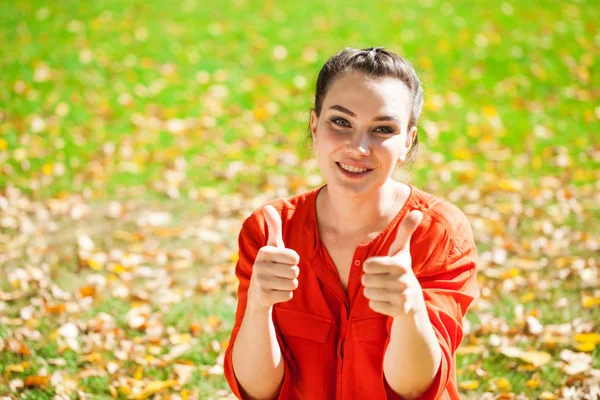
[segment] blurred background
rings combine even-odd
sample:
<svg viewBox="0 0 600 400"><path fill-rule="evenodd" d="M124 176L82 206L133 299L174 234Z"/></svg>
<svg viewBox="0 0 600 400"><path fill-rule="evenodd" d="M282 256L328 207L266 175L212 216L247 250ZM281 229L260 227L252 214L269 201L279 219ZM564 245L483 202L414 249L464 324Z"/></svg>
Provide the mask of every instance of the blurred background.
<svg viewBox="0 0 600 400"><path fill-rule="evenodd" d="M324 183L305 139L317 72L329 57L345 47L383 46L412 61L425 87L425 107L419 123L420 148L415 164L401 178L458 206L470 219L480 255L479 280L483 294L466 316L464 341L457 352L457 377L465 399L599 399L600 363L599 209L600 147L600 8L597 0L555 1L346 1L313 2L230 0L216 3L199 0L53 2L13 0L0 3L0 147L0 396L27 398L219 399L232 397L223 378L222 363L235 312L237 238L243 219L271 198L291 196Z"/></svg>

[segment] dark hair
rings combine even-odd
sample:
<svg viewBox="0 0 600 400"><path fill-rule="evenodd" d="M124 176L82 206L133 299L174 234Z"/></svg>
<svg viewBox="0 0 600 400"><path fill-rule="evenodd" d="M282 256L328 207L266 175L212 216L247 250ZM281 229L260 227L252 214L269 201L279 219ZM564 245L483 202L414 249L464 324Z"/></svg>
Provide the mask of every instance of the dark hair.
<svg viewBox="0 0 600 400"><path fill-rule="evenodd" d="M415 126L423 108L423 90L419 79L414 69L410 63L399 55L385 50L381 47L373 47L361 50L348 47L334 55L324 64L319 73L316 84L314 108L310 109L315 111L317 116L320 116L323 102L329 88L335 79L343 75L354 72L359 72L375 78L392 77L397 78L404 82L412 96L411 101L410 118L408 122L408 131ZM418 134L406 156L406 164L413 164L418 148ZM312 134L307 138L312 141Z"/></svg>

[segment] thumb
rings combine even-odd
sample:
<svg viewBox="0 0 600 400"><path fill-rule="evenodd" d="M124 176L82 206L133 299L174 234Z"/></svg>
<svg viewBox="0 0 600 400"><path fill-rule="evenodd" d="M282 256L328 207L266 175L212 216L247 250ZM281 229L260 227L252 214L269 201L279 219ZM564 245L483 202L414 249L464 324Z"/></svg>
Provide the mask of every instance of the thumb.
<svg viewBox="0 0 600 400"><path fill-rule="evenodd" d="M268 229L268 236L267 245L276 247L281 248L285 248L282 237L282 221L280 216L274 207L270 205L266 205L263 210L263 214L267 223Z"/></svg>
<svg viewBox="0 0 600 400"><path fill-rule="evenodd" d="M422 212L417 210L413 210L403 219L398 228L396 237L389 250L388 256L392 257L401 251L410 249L410 243L412 235L422 220L423 216Z"/></svg>

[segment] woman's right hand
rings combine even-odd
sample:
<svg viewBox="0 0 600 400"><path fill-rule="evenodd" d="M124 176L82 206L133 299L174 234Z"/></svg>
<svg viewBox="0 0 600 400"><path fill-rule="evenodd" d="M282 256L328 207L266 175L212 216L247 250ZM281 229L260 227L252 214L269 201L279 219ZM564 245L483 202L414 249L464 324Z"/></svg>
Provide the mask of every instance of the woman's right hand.
<svg viewBox="0 0 600 400"><path fill-rule="evenodd" d="M248 306L259 309L267 309L276 303L285 302L292 299L294 290L298 287L299 264L299 255L294 250L285 248L282 237L282 221L280 216L272 205L265 205L263 212L268 228L268 236L267 245L259 249L254 263L248 291Z"/></svg>

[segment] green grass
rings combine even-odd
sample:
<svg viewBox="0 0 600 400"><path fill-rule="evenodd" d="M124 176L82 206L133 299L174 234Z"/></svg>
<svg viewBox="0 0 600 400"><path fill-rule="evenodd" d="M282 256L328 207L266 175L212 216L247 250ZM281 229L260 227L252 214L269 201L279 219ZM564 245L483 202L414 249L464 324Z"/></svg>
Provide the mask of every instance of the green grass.
<svg viewBox="0 0 600 400"><path fill-rule="evenodd" d="M600 126L598 102L600 44L598 24L600 12L595 1L550 2L502 2L386 1L371 3L338 0L307 5L300 2L229 1L216 8L209 2L186 0L178 6L162 1L43 2L18 0L0 5L0 54L0 195L15 186L36 204L83 193L92 215L78 223L58 217L59 230L44 237L55 246L49 256L52 283L73 294L94 271L76 269L74 240L83 232L91 236L103 252L118 248L137 253L148 240L154 250L199 249L203 244L198 237L161 237L154 231L136 226L135 219L107 221L102 215L111 200L131 202L142 210L166 210L172 213L172 228L207 223L203 218L212 214L231 225L221 244L215 245L191 267L171 274L174 289L189 289L189 282L233 263L227 255L235 251L237 230L247 210L244 205L225 210L214 210L237 194L245 200L283 188L291 195L312 187L308 177L319 173L308 161L313 157L305 140L315 78L324 60L345 47L384 46L410 59L423 81L426 102L419 126L420 153L411 171L413 184L445 197L462 186L481 191L479 200L460 196L455 203L460 209L471 203L496 211L517 201L534 214L499 211L501 219L485 220L484 227L500 225L502 234L477 233L480 255L512 239L525 250L510 252L514 256L549 260L540 272L520 271L526 283L507 293L503 281L481 274L480 284L489 290L490 309L472 310L466 315L476 332L484 331L480 317L488 312L515 328L515 309L524 293L533 292L536 298L523 304L525 316L534 311L543 325L592 321L591 331L599 332L600 310L582 307L582 292L594 295L572 264L573 259L593 260L596 254L574 235L585 234L593 241L600 212L595 200L600 168L598 133ZM205 373L220 355L210 347L228 339L235 311L231 289L222 288L213 294L195 293L164 309L151 305L163 324L179 333L188 333L192 322L203 324L214 315L223 321L213 332L202 332L182 359L199 367L187 384L172 391L186 390L202 398L221 398L228 393L224 377ZM0 395L7 393L10 380L37 374L48 359L65 358L66 366L46 365L46 371L83 372L86 366L72 350L60 351L51 334L68 320L87 321L102 312L114 315L122 340L142 340L143 334L128 327L126 319L132 301L113 297L111 291L120 277L102 270L97 274L116 277L85 311L41 318L37 321L42 341L25 340L33 355L29 358L0 351ZM522 370L526 363L500 355L488 344L489 334L479 335L490 354L457 356L458 382L477 379L481 386L463 393L473 399L488 391L492 377L509 378L513 391L537 398L544 391L555 393L570 382L565 373L552 362L536 370ZM549 220L558 228L569 227L569 247L533 251L526 248L541 237L551 238L534 223ZM119 389L115 376L79 378L79 387L99 398L112 398L110 388ZM583 211L559 211L557 198L536 204L533 199L544 189L556 197L567 188ZM16 318L33 297L41 298L36 286L32 296L5 302L0 317ZM175 379L172 365L144 369L145 380ZM0 264L3 275L32 261L22 245L22 256ZM180 169L186 174L176 186L180 196L166 190L167 170ZM24 389L22 398L53 398L53 389ZM121 363L118 376L131 378L139 365L131 360ZM0 324L0 338L6 341L23 327ZM140 242L128 242L116 236L117 230L144 235ZM543 349L538 338L526 336L518 346ZM20 231L2 226L0 239L16 240ZM557 273L566 256L573 274L563 279ZM278 158L285 150L297 155L298 161L287 165ZM6 371L27 359L32 363L23 373ZM273 50L280 45L288 51L285 60L274 59ZM532 390L524 383L538 373L542 385ZM505 181L520 181L524 188L507 192ZM591 351L594 368L600 368L600 346ZM560 180L560 187L543 187L548 176ZM114 351L100 351L104 363L115 359ZM143 288L147 279L135 278L130 290ZM234 160L243 163L236 175L227 170ZM553 285L544 292L534 284L545 279ZM555 363L562 348L573 349L572 343L551 351ZM554 307L562 296L569 300L566 309ZM0 288L5 291L17 290L3 279ZM519 218L518 229L508 227L511 217ZM187 128L178 131L176 120L186 120ZM568 155L570 164L561 164L559 154ZM434 153L444 157L442 164L434 164ZM8 251L0 240L0 252ZM507 154L496 161L495 153ZM514 341L514 333L503 334ZM449 180L441 179L447 169Z"/></svg>

